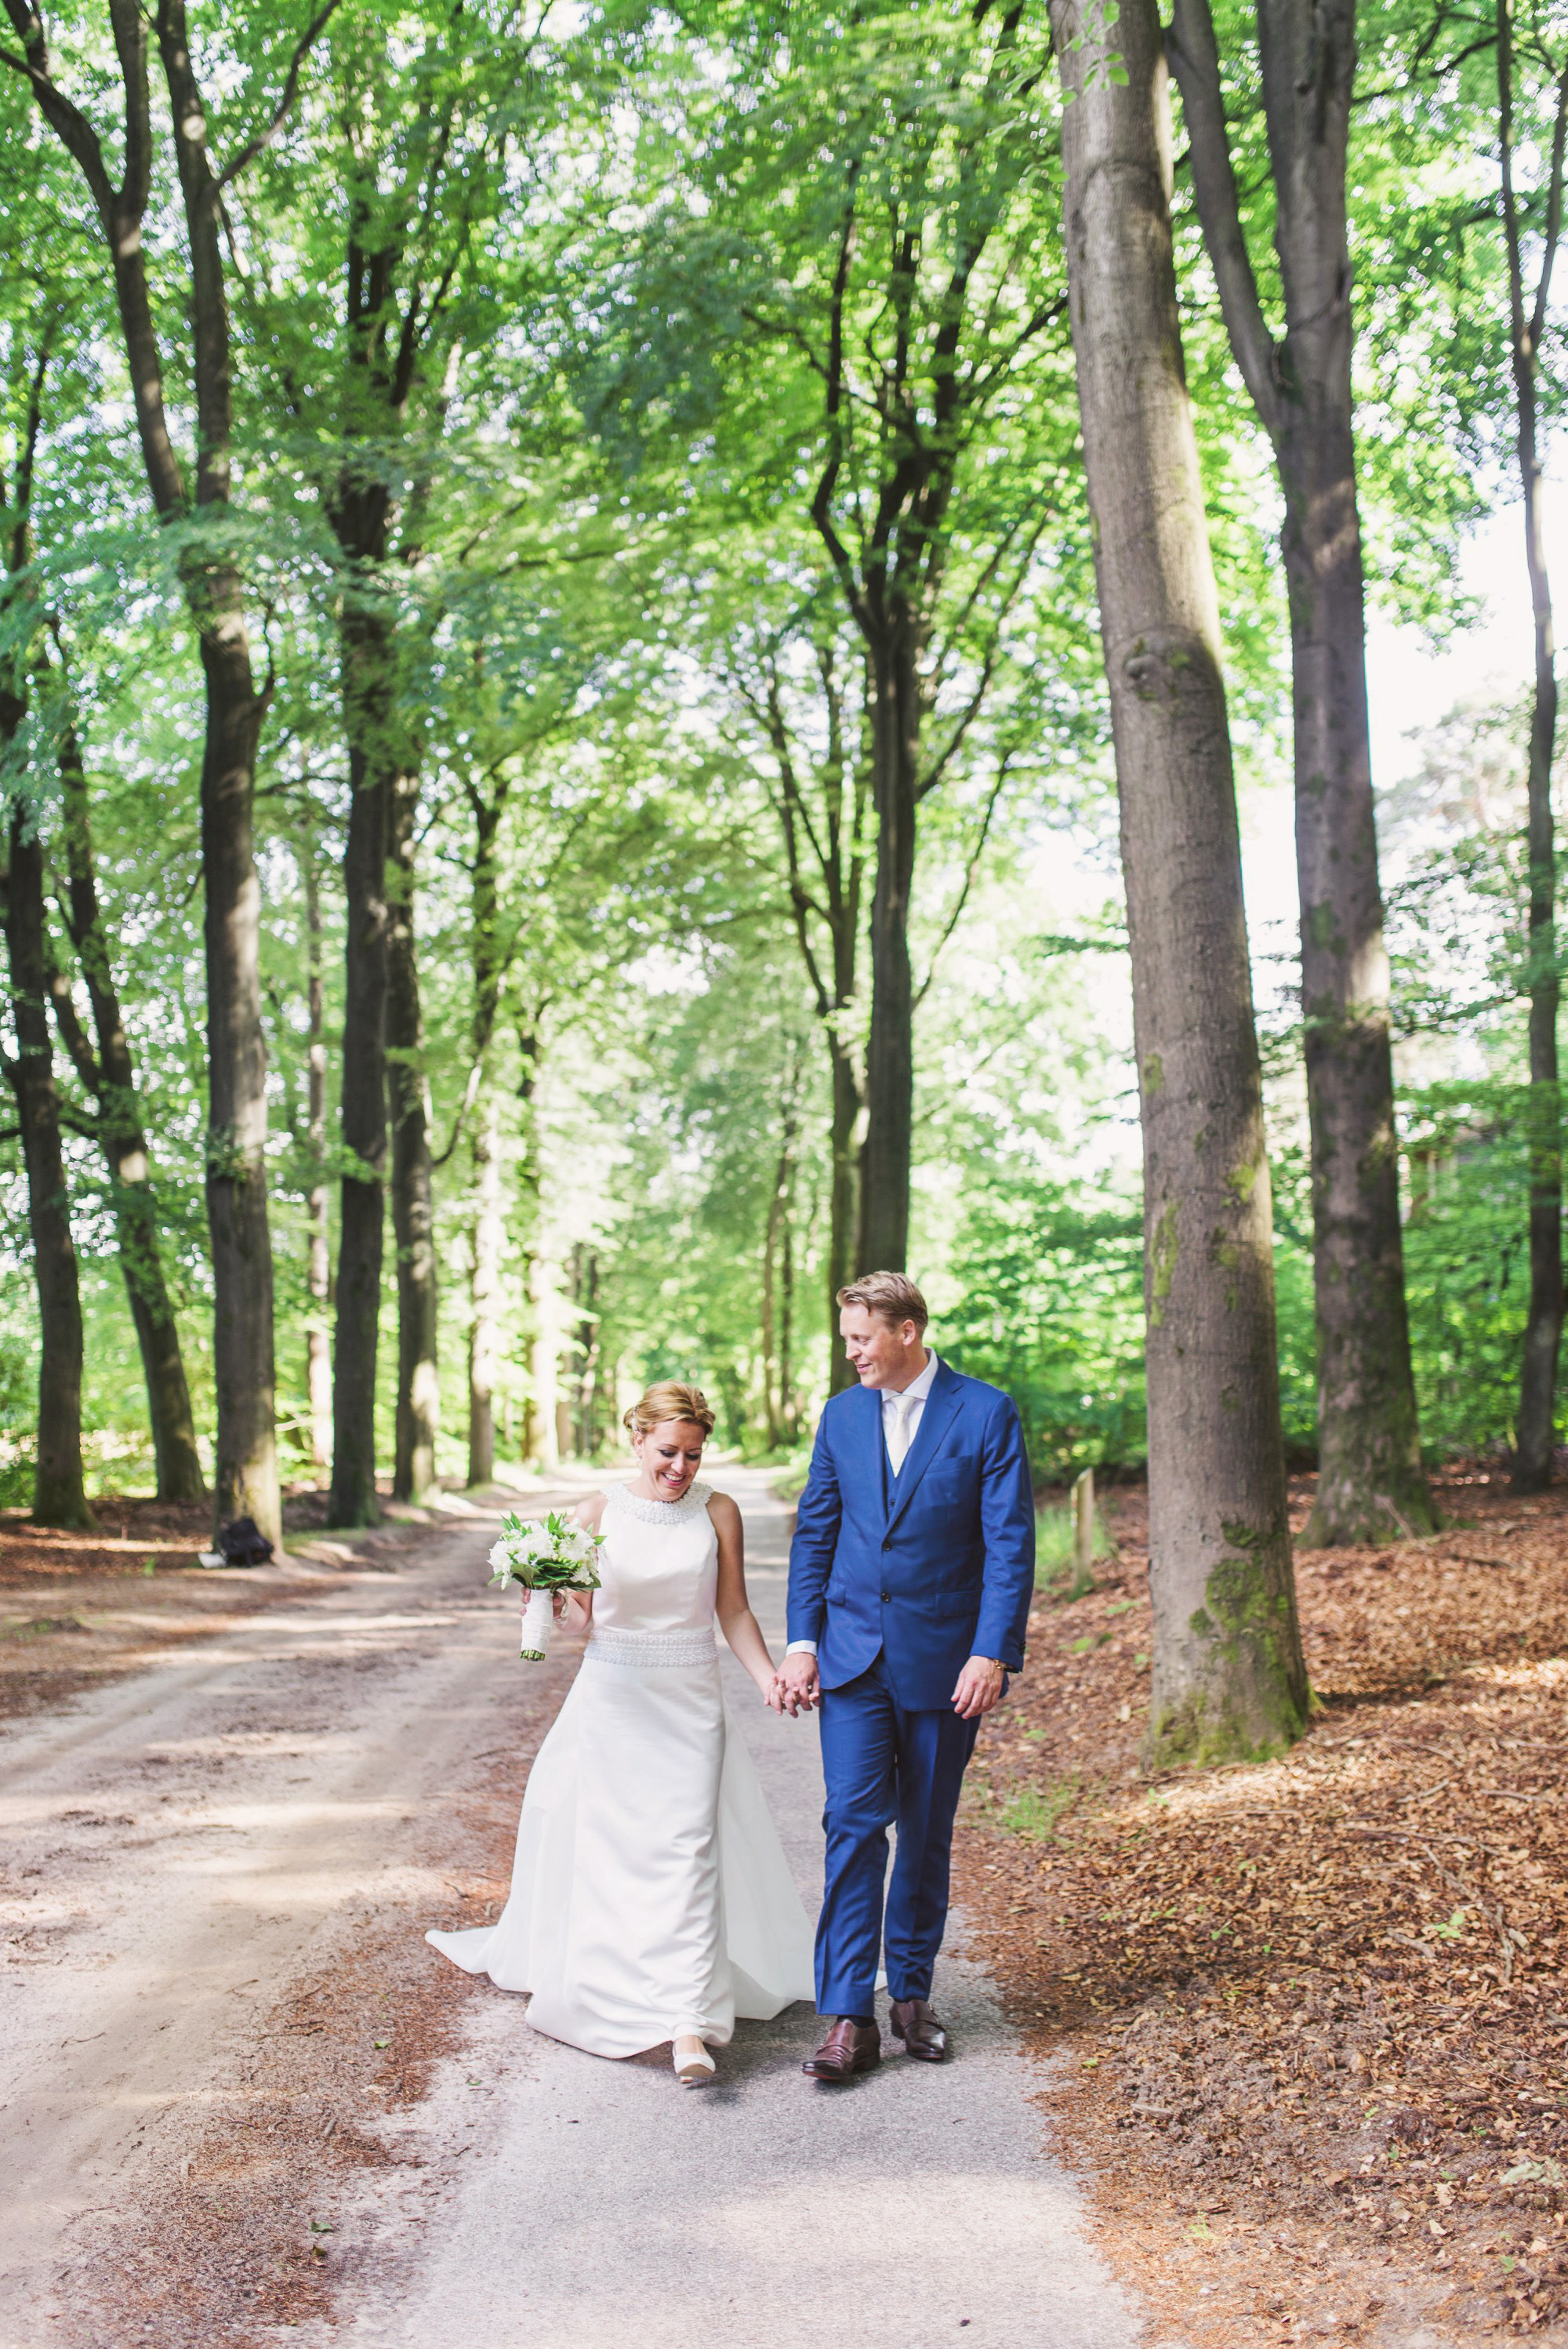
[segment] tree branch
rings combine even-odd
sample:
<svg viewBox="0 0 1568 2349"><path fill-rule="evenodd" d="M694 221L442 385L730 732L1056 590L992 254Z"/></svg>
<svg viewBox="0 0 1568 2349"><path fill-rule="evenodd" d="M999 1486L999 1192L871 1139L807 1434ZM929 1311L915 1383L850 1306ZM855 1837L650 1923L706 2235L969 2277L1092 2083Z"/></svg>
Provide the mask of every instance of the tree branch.
<svg viewBox="0 0 1568 2349"><path fill-rule="evenodd" d="M1281 383L1279 347L1266 323L1241 219L1238 191L1223 106L1217 46L1209 0L1177 0L1165 42L1168 59L1178 82L1190 136L1190 155L1201 227L1215 275L1230 345L1261 420L1277 450L1284 429L1287 413Z"/></svg>
<svg viewBox="0 0 1568 2349"><path fill-rule="evenodd" d="M933 950L925 978L914 995L912 1009L918 1009L931 985L941 952L950 940L964 913L1010 765L1015 754L1009 750L999 761L995 781L986 803L979 831L967 862L962 885L948 921Z"/></svg>
<svg viewBox="0 0 1568 2349"><path fill-rule="evenodd" d="M245 144L227 167L217 176L216 188L220 193L278 136L292 108L296 94L299 74L306 57L339 4L339 0L326 0L301 36L294 51L278 103L266 128Z"/></svg>

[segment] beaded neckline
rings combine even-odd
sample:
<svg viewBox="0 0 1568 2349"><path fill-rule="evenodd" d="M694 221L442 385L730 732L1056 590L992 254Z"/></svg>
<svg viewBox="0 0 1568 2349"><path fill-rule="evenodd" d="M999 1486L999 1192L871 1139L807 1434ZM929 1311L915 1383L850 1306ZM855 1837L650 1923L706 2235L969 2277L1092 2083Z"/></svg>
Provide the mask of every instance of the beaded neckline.
<svg viewBox="0 0 1568 2349"><path fill-rule="evenodd" d="M657 1526L684 1521L703 1513L714 1489L698 1479L677 1502L665 1502L649 1499L633 1492L629 1485L617 1484L608 1488L606 1498L609 1503L624 1510L642 1523Z"/></svg>

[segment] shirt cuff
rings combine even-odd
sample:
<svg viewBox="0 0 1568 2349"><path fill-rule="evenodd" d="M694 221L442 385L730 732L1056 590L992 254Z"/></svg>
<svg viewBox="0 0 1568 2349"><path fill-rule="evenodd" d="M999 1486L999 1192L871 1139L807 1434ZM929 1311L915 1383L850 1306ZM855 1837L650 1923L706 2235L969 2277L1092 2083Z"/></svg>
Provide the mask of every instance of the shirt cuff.
<svg viewBox="0 0 1568 2349"><path fill-rule="evenodd" d="M796 1640L788 1643L784 1651L787 1656L798 1653L809 1654L814 1657L818 1654L818 1643L812 1640Z"/></svg>

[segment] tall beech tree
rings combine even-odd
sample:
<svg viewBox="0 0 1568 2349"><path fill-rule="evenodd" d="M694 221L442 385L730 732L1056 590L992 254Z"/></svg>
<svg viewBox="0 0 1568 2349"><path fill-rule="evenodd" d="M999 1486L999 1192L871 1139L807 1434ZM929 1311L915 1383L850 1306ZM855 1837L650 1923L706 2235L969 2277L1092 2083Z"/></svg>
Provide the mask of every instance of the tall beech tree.
<svg viewBox="0 0 1568 2349"><path fill-rule="evenodd" d="M639 157L639 169L673 183L633 258L606 267L614 293L593 386L592 421L648 458L662 432L689 495L771 530L790 569L819 573L860 646L856 746L862 730L871 821L867 843L869 1003L861 1085L857 1265L903 1268L908 1253L916 995L910 940L922 808L960 761L987 703L1006 631L1048 529L1078 519L1072 410L1058 252L1044 223L1055 202L1054 157L1035 104L1039 40L1021 6L984 1L962 19L910 18L881 2L860 15L853 44L838 26L769 4L717 13L703 26L733 69L716 77L707 57L681 84L682 150ZM668 474L651 463L650 507L670 502Z"/></svg>
<svg viewBox="0 0 1568 2349"><path fill-rule="evenodd" d="M1558 708L1553 602L1544 530L1541 365L1553 270L1563 229L1565 146L1568 142L1568 35L1561 35L1554 58L1536 22L1525 30L1530 65L1549 90L1543 183L1531 206L1519 191L1516 109L1520 58L1511 0L1495 0L1495 48L1500 191L1508 277L1508 343L1515 405L1515 446L1523 502L1524 546L1532 611L1533 669L1528 755L1528 1099L1530 1299L1523 1347L1512 1484L1522 1492L1541 1491L1549 1481L1555 1433L1555 1397L1564 1303L1562 1197L1563 1164L1558 1034L1561 988L1557 939L1555 834L1552 792ZM1534 248L1534 293L1526 286L1529 245Z"/></svg>
<svg viewBox="0 0 1568 2349"><path fill-rule="evenodd" d="M37 719L23 769L10 778L15 809L26 815L26 852L16 865L13 968L41 964L59 1039L94 1108L75 1113L56 1092L53 1069L22 1065L39 1052L30 999L23 1008L18 1033L32 1040L15 1073L25 1127L53 1101L53 1120L97 1134L105 1158L119 1262L143 1369L160 1500L201 1500L206 1494L181 1342L165 1271L151 1161L108 932L99 904L86 772L65 635L33 543L34 488L46 440L46 406L56 440L64 437L50 364L54 343L65 341L57 285L55 302L34 300L46 321L33 349L24 328L12 342L13 370L26 378L25 411L16 436L15 498L7 541L8 584L0 631L8 677L7 730L12 733L30 698ZM50 1285L51 1324L57 1299L66 1302L66 1320L43 1337L46 1354L68 1357L81 1332L75 1275L58 1267ZM39 880L55 897L68 945L62 952L46 909L31 908L28 895ZM72 948L86 987L95 1046L77 1014L70 963ZM71 1450L67 1419L60 1419L61 1441ZM41 1131L38 1148L47 1159L52 1143ZM57 1205L67 1206L63 1172ZM80 1364L70 1381L79 1392Z"/></svg>
<svg viewBox="0 0 1568 2349"><path fill-rule="evenodd" d="M34 1522L46 1526L85 1526L93 1523L86 1498L81 1448L83 1325L62 1133L61 1103L54 1071L49 1017L51 964L45 881L45 850L36 809L19 792L12 798L7 826L7 864L0 895L0 917L7 949L15 1052L5 1061L23 1143L39 1330L38 1413L33 1506ZM0 686L0 735L9 741L25 712L21 701Z"/></svg>
<svg viewBox="0 0 1568 2349"><path fill-rule="evenodd" d="M819 719L821 740L815 745L793 704L788 643L742 647L730 672L770 754L769 797L784 857L791 923L829 1061L830 1083L829 1230L824 1284L828 1307L830 1392L851 1383L854 1372L837 1337L836 1297L858 1269L858 1132L863 1095L858 969L872 825L870 764L863 724L864 704L852 660L841 641L829 636L810 647L815 673L812 716Z"/></svg>
<svg viewBox="0 0 1568 2349"><path fill-rule="evenodd" d="M903 1269L907 1262L913 1136L914 987L909 942L920 804L941 781L983 702L995 650L954 642L988 602L1005 608L1021 586L1039 529L1001 527L968 594L948 595L953 533L985 524L967 511L964 460L989 407L1057 316L1054 299L1018 285L1002 301L994 272L1007 273L1029 150L1008 102L1022 68L1016 47L1023 9L983 3L974 13L984 63L974 81L956 61L895 101L891 139L884 91L868 91L838 150L839 211L820 323L820 463L809 507L848 611L862 638L874 856L869 928L871 1004L864 1067L865 1133L860 1154L859 1267ZM941 687L967 669L956 710L935 729ZM796 335L800 324L761 313L775 333ZM953 109L944 124L938 93Z"/></svg>
<svg viewBox="0 0 1568 2349"><path fill-rule="evenodd" d="M46 859L36 795L15 771L5 775L5 871L0 881L0 925L5 939L15 1052L4 1064L15 1102L24 1158L39 1330L38 1400L33 1515L39 1524L64 1526L89 1526L81 1452L83 1326L62 1133L61 1102L55 1078L49 1019L51 966L46 894ZM0 507L5 508L5 570L0 595L0 751L7 763L28 711L31 662L38 624L36 583L31 575L29 515L41 419L41 397L47 347L33 367L13 483L0 482Z"/></svg>
<svg viewBox="0 0 1568 2349"><path fill-rule="evenodd" d="M261 904L254 850L253 804L257 746L270 693L254 680L244 576L227 523L233 493L234 388L224 193L284 124L308 51L337 0L329 0L288 43L273 101L245 105L249 126L226 165L214 159L208 136L211 110L193 61L183 0L160 0L150 22L136 0L107 0L119 92L114 126L121 176L114 178L100 129L56 78L46 22L29 0L4 0L22 53L0 48L0 62L27 79L41 116L77 166L103 240L102 264L112 283L147 483L157 516L178 532L179 573L200 647L206 706L201 789L209 1083L206 1193L213 1271L217 1423L215 1501L218 1519L248 1514L275 1543L282 1533L273 1416L273 1288L264 1163L267 1121L259 947ZM145 232L159 160L149 70L150 28L161 67L184 230L179 298L160 325L149 269ZM179 319L181 368L194 388L192 460L181 460L167 410L162 339Z"/></svg>
<svg viewBox="0 0 1568 2349"><path fill-rule="evenodd" d="M1171 232L1171 153L1167 69L1154 0L1124 0L1111 50L1099 0L1051 0L1051 20L1064 87L1065 222L1072 318L1120 804L1143 1139L1151 1588L1156 1647L1147 1750L1151 1759L1221 1759L1281 1746L1305 1727L1309 1694L1296 1618L1280 1426L1267 1162L1216 591L1183 362Z"/></svg>
<svg viewBox="0 0 1568 2349"><path fill-rule="evenodd" d="M429 1095L415 932L415 829L419 802L418 769L413 764L395 778L392 802L390 919L387 1037L392 1150L392 1200L399 1311L394 1496L406 1502L421 1500L436 1483L435 1447L439 1418L438 1285Z"/></svg>
<svg viewBox="0 0 1568 2349"><path fill-rule="evenodd" d="M1366 675L1365 593L1354 437L1352 275L1347 236L1346 171L1356 58L1356 0L1305 10L1297 0L1259 0L1255 14L1285 328L1277 339L1267 323L1238 191L1210 0L1176 0L1167 47L1181 89L1193 185L1232 349L1274 456L1285 510L1282 545L1288 588L1293 659L1296 851L1300 897L1304 1036L1311 1141L1320 1472L1306 1543L1352 1543L1436 1525L1422 1466L1404 1285L1389 1011L1389 976L1378 873Z"/></svg>
<svg viewBox="0 0 1568 2349"><path fill-rule="evenodd" d="M436 1257L415 923L415 836L425 744L419 688L440 593L425 556L449 496L442 442L465 349L492 342L500 324L493 293L503 264L485 233L497 216L523 56L513 16L439 5L415 21L412 50L395 77L386 73L386 21L377 6L345 5L324 43L325 67L305 115L309 148L273 160L257 190L256 241L275 210L291 220L301 266L250 297L280 404L298 427L303 468L318 481L335 548L337 652L352 792L344 877L347 905L342 1103L343 1156L334 1364L333 1519L348 1526L376 1517L376 1382L389 1174L399 1311L394 1494L418 1499L432 1482L438 1408Z"/></svg>
<svg viewBox="0 0 1568 2349"><path fill-rule="evenodd" d="M89 788L77 724L67 718L56 750L61 797L60 837L65 868L62 913L85 984L93 1031L90 1040L77 1016L68 974L56 968L51 978L57 1024L79 1078L96 1103L96 1125L108 1174L120 1264L143 1369L159 1500L199 1501L207 1495L181 1344L163 1260L158 1197L152 1178L152 1156L138 1092L137 1077L98 894L91 829Z"/></svg>

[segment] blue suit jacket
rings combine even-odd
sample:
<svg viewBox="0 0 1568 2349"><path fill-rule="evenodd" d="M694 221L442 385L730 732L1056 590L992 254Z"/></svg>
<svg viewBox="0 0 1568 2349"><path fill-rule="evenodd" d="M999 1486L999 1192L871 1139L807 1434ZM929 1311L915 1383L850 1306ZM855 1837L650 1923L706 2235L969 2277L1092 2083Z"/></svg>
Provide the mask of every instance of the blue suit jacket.
<svg viewBox="0 0 1568 2349"><path fill-rule="evenodd" d="M1017 1414L1008 1396L940 1362L913 1443L896 1479L887 1460L879 1391L856 1387L830 1400L821 1415L789 1561L788 1638L817 1641L821 1685L832 1691L865 1671L882 1650L899 1703L913 1711L947 1707L963 1662L978 1652L1019 1670L1034 1581L1034 1515L1032 1487Z"/></svg>

